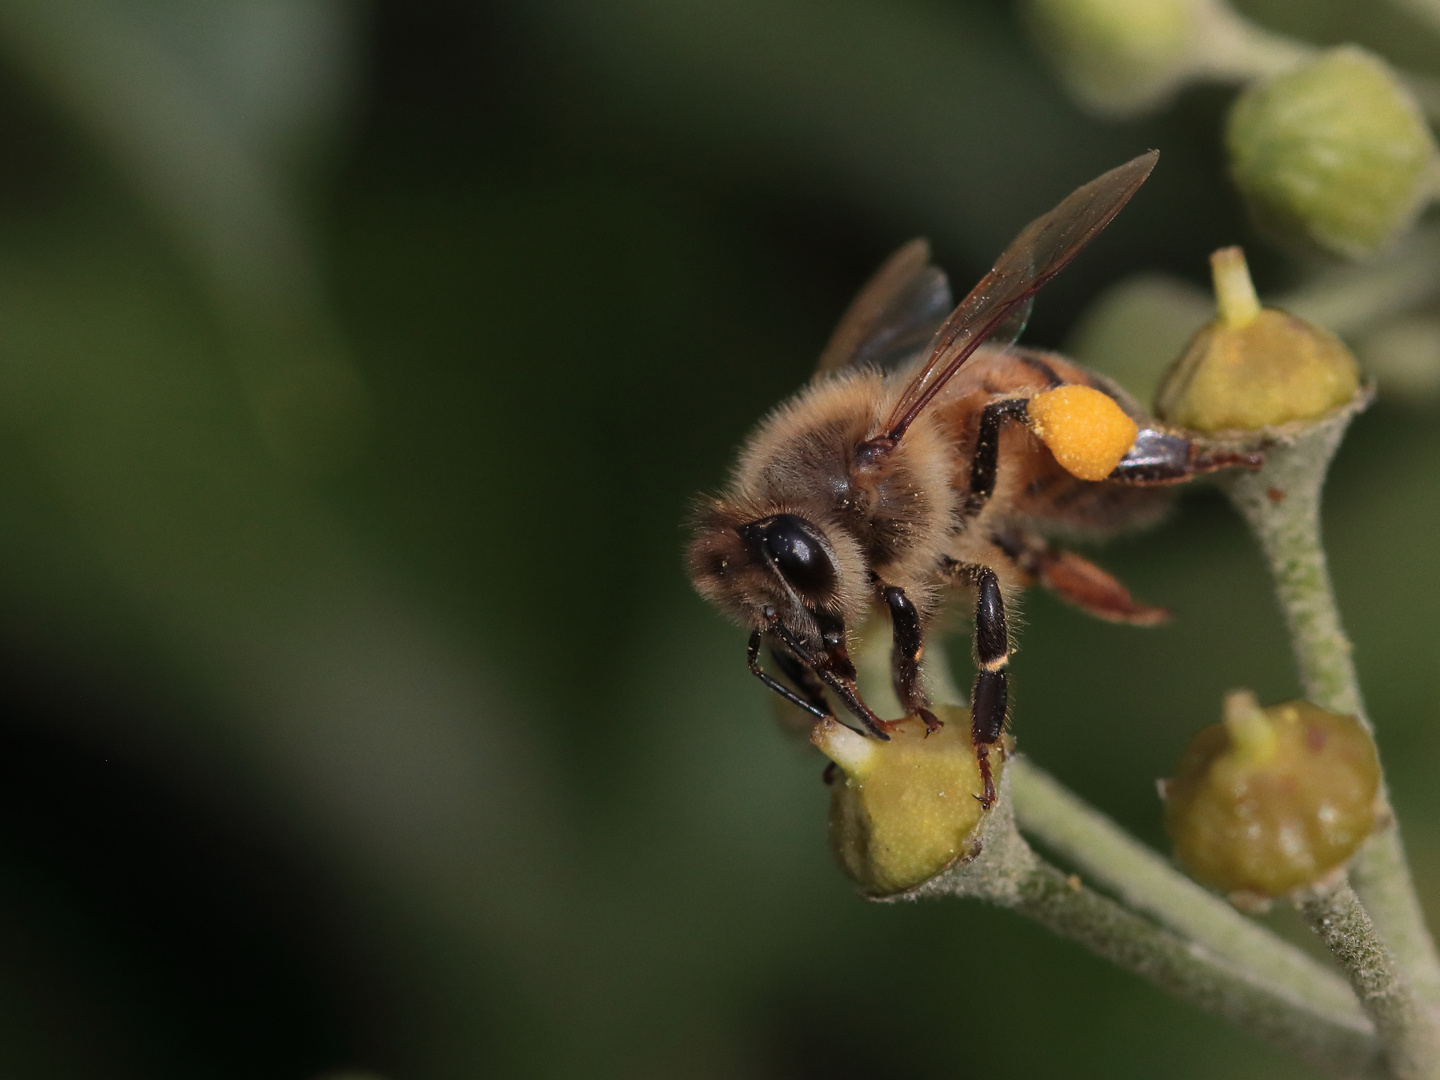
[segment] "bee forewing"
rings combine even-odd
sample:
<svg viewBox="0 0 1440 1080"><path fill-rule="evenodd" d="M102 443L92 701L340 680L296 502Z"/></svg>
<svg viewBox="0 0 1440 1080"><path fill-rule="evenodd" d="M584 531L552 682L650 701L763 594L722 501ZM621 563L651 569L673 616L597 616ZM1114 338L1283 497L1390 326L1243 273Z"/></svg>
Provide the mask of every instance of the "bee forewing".
<svg viewBox="0 0 1440 1080"><path fill-rule="evenodd" d="M1158 159L1158 151L1150 151L1078 188L1050 212L1027 225L976 286L955 309L935 336L929 361L909 383L887 422L886 437L895 442L981 343L1005 326L1013 313L1081 251L1119 212L1149 175Z"/></svg>
<svg viewBox="0 0 1440 1080"><path fill-rule="evenodd" d="M1023 333L1033 311L1035 297L1033 293L1013 308L985 339L989 345L1001 349L1015 343Z"/></svg>
<svg viewBox="0 0 1440 1080"><path fill-rule="evenodd" d="M901 247L879 268L846 309L818 361L816 375L825 375L847 367L867 364L886 369L922 352L955 304L945 273L930 263L929 242L919 237Z"/></svg>

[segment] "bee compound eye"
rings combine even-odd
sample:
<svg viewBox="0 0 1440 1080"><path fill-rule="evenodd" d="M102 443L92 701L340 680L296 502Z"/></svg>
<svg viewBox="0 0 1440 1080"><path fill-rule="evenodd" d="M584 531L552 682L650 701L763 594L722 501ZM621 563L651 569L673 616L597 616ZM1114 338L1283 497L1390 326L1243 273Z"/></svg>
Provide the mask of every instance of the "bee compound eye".
<svg viewBox="0 0 1440 1080"><path fill-rule="evenodd" d="M756 524L759 543L779 573L804 599L819 603L830 599L836 587L837 571L816 528L804 519L792 514L780 514Z"/></svg>

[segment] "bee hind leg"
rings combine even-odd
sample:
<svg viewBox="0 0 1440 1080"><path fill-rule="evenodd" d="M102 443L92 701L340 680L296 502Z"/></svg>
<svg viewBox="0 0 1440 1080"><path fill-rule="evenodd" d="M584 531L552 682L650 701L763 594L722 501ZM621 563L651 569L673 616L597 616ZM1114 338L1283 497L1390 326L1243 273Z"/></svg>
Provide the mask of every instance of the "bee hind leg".
<svg viewBox="0 0 1440 1080"><path fill-rule="evenodd" d="M987 404L981 413L976 445L971 465L969 491L963 511L965 518L974 517L982 510L994 492L999 462L999 441L1002 425L1009 421L1024 422L1027 416L1028 402L1023 398L1007 398Z"/></svg>
<svg viewBox="0 0 1440 1080"><path fill-rule="evenodd" d="M989 758L990 749L1000 741L1006 723L1008 699L1007 666L1010 652L1003 594L994 571L984 566L974 571L977 592L975 642L977 664L980 669L972 688L971 703L972 737L984 790L978 799L986 810L995 802L996 794Z"/></svg>
<svg viewBox="0 0 1440 1080"><path fill-rule="evenodd" d="M1076 553L1052 547L1038 536L1021 534L998 534L991 538L1026 574L1064 601L1095 617L1108 621L1140 626L1154 626L1168 621L1170 614L1166 609L1136 601L1125 586L1106 571Z"/></svg>
<svg viewBox="0 0 1440 1080"><path fill-rule="evenodd" d="M1181 483L1197 475L1235 466L1257 470L1263 463L1263 454L1256 452L1246 452L1214 446L1178 433L1143 427L1138 433L1131 448L1106 479L1129 484L1154 485Z"/></svg>

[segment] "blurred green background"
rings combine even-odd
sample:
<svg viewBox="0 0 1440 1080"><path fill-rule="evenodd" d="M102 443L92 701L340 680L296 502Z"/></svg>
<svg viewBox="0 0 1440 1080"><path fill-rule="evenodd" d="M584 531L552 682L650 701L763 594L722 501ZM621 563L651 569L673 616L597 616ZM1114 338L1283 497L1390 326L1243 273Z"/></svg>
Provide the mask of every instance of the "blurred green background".
<svg viewBox="0 0 1440 1080"><path fill-rule="evenodd" d="M750 423L805 379L835 317L871 268L905 238L926 234L962 292L1021 225L1081 182L1151 146L1163 151L1158 172L1112 229L1042 296L1028 340L1056 347L1106 285L1143 270L1203 282L1210 249L1245 242L1263 295L1291 287L1298 271L1255 235L1225 178L1218 131L1231 91L1195 89L1156 120L1100 125L1065 100L1003 0L536 0L486 3L317 0L5 0L0 5L0 911L0 1071L12 1077L826 1077L1307 1077L1278 1054L1007 915L962 902L875 906L857 898L828 856L820 757L785 737L743 662L743 637L691 594L681 568L682 520L693 492L716 485ZM1155 632L1103 625L1034 594L1013 668L1015 730L1024 751L1150 842L1163 844L1154 785L1233 685L1275 700L1298 692L1262 564L1219 497L1197 491L1159 531L1111 545L1098 558L1177 619ZM1329 487L1326 527L1335 576L1422 892L1440 906L1440 437L1433 408L1384 399L1355 426ZM1402 11L1361 0L1258 0L1246 8L1262 23L1322 43L1361 39L1415 70L1440 71L1440 41Z"/></svg>

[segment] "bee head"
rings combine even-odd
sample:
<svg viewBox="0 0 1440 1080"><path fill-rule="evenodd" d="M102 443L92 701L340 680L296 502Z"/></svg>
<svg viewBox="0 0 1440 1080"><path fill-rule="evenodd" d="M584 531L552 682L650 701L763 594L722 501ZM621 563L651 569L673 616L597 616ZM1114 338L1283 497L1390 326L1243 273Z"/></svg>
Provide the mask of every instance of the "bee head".
<svg viewBox="0 0 1440 1080"><path fill-rule="evenodd" d="M720 502L702 511L687 557L696 591L755 629L764 629L775 616L793 633L819 647L833 643L824 642L819 624L833 625L846 614L848 596L856 592L864 576L858 545L842 529L823 527L807 517L784 510L757 517Z"/></svg>

